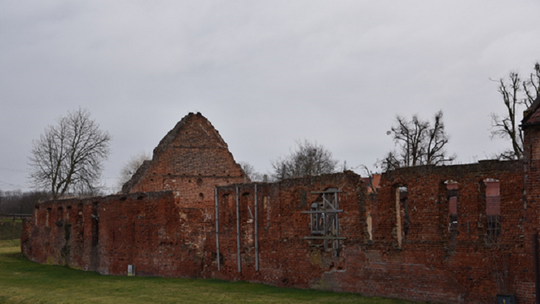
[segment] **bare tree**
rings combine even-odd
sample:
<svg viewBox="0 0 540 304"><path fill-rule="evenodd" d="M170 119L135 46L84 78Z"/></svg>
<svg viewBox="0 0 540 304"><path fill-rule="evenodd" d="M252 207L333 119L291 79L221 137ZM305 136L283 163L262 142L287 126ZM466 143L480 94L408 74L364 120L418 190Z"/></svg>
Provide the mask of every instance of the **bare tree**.
<svg viewBox="0 0 540 304"><path fill-rule="evenodd" d="M417 115L413 115L412 119L408 120L402 116L396 115L396 125L392 127L388 134L393 134L393 139L398 148L398 152L389 152L385 158L379 162L383 170L389 170L400 167L405 167L421 165L438 165L455 160L455 155L449 156L446 153L445 147L449 140L449 138L445 131L445 127L443 121L443 112L439 111L434 116L433 125L428 121L420 119Z"/></svg>
<svg viewBox="0 0 540 304"><path fill-rule="evenodd" d="M378 160L375 164L375 167L381 167L382 171L386 171L395 169L401 167L401 163L395 151L391 151L387 153L387 154L382 160Z"/></svg>
<svg viewBox="0 0 540 304"><path fill-rule="evenodd" d="M94 194L101 188L98 184L102 169L102 162L109 155L109 142L111 138L109 134L100 130L98 124L90 118L90 112L83 108L73 112L69 112L67 116L59 118L57 125L48 127L38 140L33 141L29 165L31 166L30 178L35 188L46 189L50 191L53 198L57 198L69 192Z"/></svg>
<svg viewBox="0 0 540 304"><path fill-rule="evenodd" d="M519 116L525 109L529 108L540 93L540 64L536 63L534 67L534 72L530 74L526 80L522 80L518 72L510 72L508 81L502 78L498 80L499 85L498 90L502 97L506 108L506 114L502 116L491 112L492 126L492 138L497 137L509 139L513 148L501 153L498 157L501 159L520 159L523 155L523 134L518 125Z"/></svg>
<svg viewBox="0 0 540 304"><path fill-rule="evenodd" d="M332 153L323 146L306 140L302 141L296 141L296 150L286 157L277 159L278 160L271 162L274 170L274 178L278 180L308 176L315 176L323 174L336 172L335 171L338 161L332 158Z"/></svg>
<svg viewBox="0 0 540 304"><path fill-rule="evenodd" d="M396 145L400 145L400 150L399 155L404 166L415 166L420 164L421 158L424 153L424 149L423 145L425 141L427 129L429 128L429 122L420 120L417 115L413 115L412 120L408 122L403 116L397 115L396 118L397 126L392 126L391 131L393 134L393 138Z"/></svg>
<svg viewBox="0 0 540 304"><path fill-rule="evenodd" d="M118 190L121 190L124 184L129 181L139 168L146 160L150 160L151 156L147 153L143 151L133 156L131 156L129 160L125 163L120 172L120 175L118 179Z"/></svg>
<svg viewBox="0 0 540 304"><path fill-rule="evenodd" d="M528 79L523 81L523 86L526 96L526 100L527 107L530 107L540 94L540 63L536 62L534 66L534 72L530 74Z"/></svg>
<svg viewBox="0 0 540 304"><path fill-rule="evenodd" d="M433 164L436 165L455 160L455 155L447 156L444 148L448 142L449 138L445 132L445 128L444 124L442 120L444 112L440 111L435 114L432 128L428 128L427 133L427 141L425 149L425 164L429 165Z"/></svg>
<svg viewBox="0 0 540 304"><path fill-rule="evenodd" d="M246 162L239 162L240 165L249 179L253 182L260 182L264 180L264 175L258 172L257 172L254 166Z"/></svg>

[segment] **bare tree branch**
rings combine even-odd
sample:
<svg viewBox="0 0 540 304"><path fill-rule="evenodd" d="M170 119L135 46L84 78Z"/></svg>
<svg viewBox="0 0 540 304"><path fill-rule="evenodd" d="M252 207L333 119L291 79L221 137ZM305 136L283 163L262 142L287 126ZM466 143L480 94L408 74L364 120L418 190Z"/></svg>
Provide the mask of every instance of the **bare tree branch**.
<svg viewBox="0 0 540 304"><path fill-rule="evenodd" d="M256 171L255 167L252 165L246 162L239 162L240 165L249 179L250 180L253 182L260 182L264 181L264 175Z"/></svg>
<svg viewBox="0 0 540 304"><path fill-rule="evenodd" d="M445 132L445 127L443 121L443 111L435 113L433 127L429 121L421 120L417 115L413 115L412 119L408 122L404 117L397 115L396 120L397 125L393 126L388 134L393 134L393 139L400 152L389 152L382 161L379 161L381 168L386 171L401 167L405 167L421 165L438 165L446 162L450 162L455 159L455 155L447 156L445 149L444 149L449 140Z"/></svg>
<svg viewBox="0 0 540 304"><path fill-rule="evenodd" d="M540 95L540 62L536 62L534 68L534 72L530 74L529 79L523 82L523 88L525 92L526 96L524 102L527 108L530 107L538 95Z"/></svg>
<svg viewBox="0 0 540 304"><path fill-rule="evenodd" d="M296 150L286 157L272 162L272 165L274 169L274 178L277 180L281 180L289 178L294 178L306 176L315 176L328 173L333 173L339 161L332 159L332 153L321 145L304 140L305 141L296 141Z"/></svg>
<svg viewBox="0 0 540 304"><path fill-rule="evenodd" d="M534 67L534 72L523 82L518 72L510 72L507 80L502 78L498 80L499 85L498 92L500 93L506 108L506 114L502 116L491 112L492 128L491 133L492 138L496 137L509 139L511 144L511 149L501 153L498 157L501 159L520 159L523 155L523 134L521 129L518 125L518 117L526 108L530 107L540 92L540 64L536 63Z"/></svg>
<svg viewBox="0 0 540 304"><path fill-rule="evenodd" d="M143 151L133 156L131 156L129 160L125 163L120 172L120 177L119 175L117 187L120 191L124 184L129 181L139 168L146 160L150 160L151 156L147 153Z"/></svg>
<svg viewBox="0 0 540 304"><path fill-rule="evenodd" d="M109 155L109 147L110 135L106 132L101 131L97 123L90 119L90 111L82 109L70 113L66 116L59 119L57 125L47 127L45 133L41 135L39 140L34 141L29 164L32 168L30 178L35 188L50 189L53 198L57 198L71 191L82 193L95 193L99 188L98 184L102 169L102 162Z"/></svg>

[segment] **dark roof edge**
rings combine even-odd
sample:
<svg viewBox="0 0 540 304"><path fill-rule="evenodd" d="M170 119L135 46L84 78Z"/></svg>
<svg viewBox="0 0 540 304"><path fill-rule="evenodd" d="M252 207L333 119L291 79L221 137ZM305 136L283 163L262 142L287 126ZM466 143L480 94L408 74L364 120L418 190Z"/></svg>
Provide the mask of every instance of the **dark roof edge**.
<svg viewBox="0 0 540 304"><path fill-rule="evenodd" d="M523 116L522 122L522 126L533 125L535 125L535 123L529 124L527 124L527 121L534 112L536 112L540 106L540 95L538 95L534 102L533 102L529 108L524 111Z"/></svg>

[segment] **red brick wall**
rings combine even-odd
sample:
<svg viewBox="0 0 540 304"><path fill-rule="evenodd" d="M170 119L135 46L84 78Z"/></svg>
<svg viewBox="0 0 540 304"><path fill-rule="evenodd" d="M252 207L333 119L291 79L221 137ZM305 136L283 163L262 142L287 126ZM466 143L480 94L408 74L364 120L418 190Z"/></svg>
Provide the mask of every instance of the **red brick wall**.
<svg viewBox="0 0 540 304"><path fill-rule="evenodd" d="M127 264L136 265L136 270L139 275L150 275L184 277L201 277L204 269L203 259L206 251L206 238L211 228L203 209L188 207L182 207L177 204L174 192L163 192L137 193L124 196L111 196L102 198L61 200L41 204L33 216L40 219L46 217L48 209L67 208L71 207L71 212L62 218L52 216L53 225L48 227L41 225L36 226L29 222L25 239L21 242L23 251L31 260L41 263L49 263L69 266L86 270L98 271L103 274L127 275Z"/></svg>
<svg viewBox="0 0 540 304"><path fill-rule="evenodd" d="M532 300L531 287L533 282L532 257L525 249L528 243L522 222L527 221L527 212L522 203L523 183L520 162L494 162L473 165L438 167L423 167L404 169L383 175L378 200L371 202L354 175L327 176L311 180L291 180L284 183L258 186L259 203L267 194L272 202L270 211L259 209L259 246L260 271L254 271L253 244L246 235L253 235L254 223L241 220L241 239L242 271L238 274L235 205L235 187L220 187L220 251L224 260L221 271L212 276L232 280L260 281L277 285L358 292L368 295L378 295L417 300L426 300L449 303L494 302L496 294L513 293L523 302ZM302 206L300 191L310 192L323 190L329 187L338 187L346 192L340 196L340 207L345 211L340 216L341 236L346 236L339 257L313 246L302 237L309 235L309 216L300 212L307 209L316 197L308 194L305 206ZM481 187L485 178L497 178L501 185L501 232L496 242L491 244L486 242L486 212L485 189ZM407 186L409 228L400 248L397 243L395 185ZM449 207L445 180L455 180L461 185L458 191L458 235L452 242L449 235ZM373 222L373 242L369 238L366 220L366 209L371 211ZM239 186L240 197L246 192L253 197L253 185ZM251 216L242 209L243 204L240 199L240 219ZM268 230L260 229L265 226L264 219L271 218ZM228 201L223 197L228 194Z"/></svg>
<svg viewBox="0 0 540 304"><path fill-rule="evenodd" d="M57 201L40 204L28 226L22 246L24 253L34 261L68 265L107 274L127 275L127 265L134 264L138 275L216 278L268 283L273 285L355 292L415 300L426 300L447 303L491 303L499 293L514 293L522 304L532 302L534 286L530 237L526 227L531 221L522 199L523 185L521 162L493 162L470 165L435 167L431 166L396 170L383 175L377 201L367 198L365 186L360 177L352 173L328 175L310 179L295 179L273 184L257 184L257 194L255 198L255 184L237 184L218 188L218 214L220 271L217 262L215 205L211 198L204 204L194 206L181 203L184 198L177 191L141 193L84 200ZM336 187L344 192L339 194L340 221L341 250L337 257L333 250L323 250L322 241L305 240L304 236L310 236L310 216L304 213L319 196L313 192ZM501 231L496 242L489 244L486 239L486 207L484 181L487 177L500 180L501 210ZM409 227L400 247L397 242L396 227L396 185L408 187L407 207ZM449 215L446 180L458 181L458 234L452 242L448 231ZM238 258L236 196L238 186L241 272L238 272ZM373 240L369 237L366 220L367 210L371 211ZM64 222L58 224L58 207L63 209ZM47 212L51 225L46 226ZM257 221L258 239L254 234ZM65 241L68 229L70 237Z"/></svg>
<svg viewBox="0 0 540 304"><path fill-rule="evenodd" d="M340 194L340 208L347 209L347 215L340 218L341 230L352 242L357 243L365 238L366 231L364 218L364 198L365 190L359 176L353 174L347 175L342 174L325 176L314 179L297 179L275 184L257 184L257 217L255 213L255 184L238 185L218 188L219 208L220 254L223 258L220 271L215 272L211 276L231 280L244 280L269 283L280 286L312 287L320 284L321 273L328 269L341 270L340 257L333 258L331 252L322 252L312 245L310 240L304 240L305 236L311 236L309 215L301 212L310 210L310 206L320 195L310 193L333 187L346 191ZM238 257L236 199L236 190L237 186L239 195L241 272L238 272ZM255 216L258 220L259 271L256 271ZM316 245L321 245L323 241L315 241ZM215 243L215 236L211 242ZM327 255L328 259L322 258Z"/></svg>
<svg viewBox="0 0 540 304"><path fill-rule="evenodd" d="M408 235L404 237L402 248L397 251L394 218L378 216L378 230L378 244L396 248L393 255L403 258L406 264L421 265L428 269L444 271L443 278L455 281L439 288L454 293L454 299L462 298L472 302L493 302L496 294L507 293L514 293L523 301L531 298L530 292L521 292L519 286L533 282L532 261L531 251L523 250L530 244L523 224L528 221L529 216L522 199L523 193L523 177L520 162L508 162L486 161L475 165L469 165L438 167L421 167L398 170L383 176L384 180L379 193L378 208L395 215L396 209L393 199L393 185L400 184L408 186L409 192L410 227ZM501 231L495 243L490 244L487 239L486 204L484 179L492 178L500 180L501 208ZM448 200L444 185L444 180L453 180L459 182L458 197L458 234L453 242L449 233ZM436 280L429 285L436 286L440 281ZM444 302L449 300L435 299ZM424 276L431 277L428 272Z"/></svg>

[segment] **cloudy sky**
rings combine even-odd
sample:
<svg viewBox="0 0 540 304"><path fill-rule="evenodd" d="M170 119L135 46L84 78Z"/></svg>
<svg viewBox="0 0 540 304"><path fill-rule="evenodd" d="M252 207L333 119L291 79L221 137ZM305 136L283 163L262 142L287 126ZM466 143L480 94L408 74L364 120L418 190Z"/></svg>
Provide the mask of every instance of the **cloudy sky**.
<svg viewBox="0 0 540 304"><path fill-rule="evenodd" d="M429 119L437 110L443 110L447 132L451 137L447 150L458 155L457 163L468 163L487 158L509 147L504 140L490 140L490 113L504 113L504 108L493 79L504 77L513 70L528 74L540 56L540 2L536 0L490 1L359 1L126 1L22 1L0 0L0 190L29 189L28 157L34 140L59 117L80 107L90 110L94 119L112 136L111 155L105 163L104 180L108 187L114 187L121 168L130 157L143 151L150 153L166 133L188 112L201 112L220 132L237 161L246 161L263 173L271 170L271 160L288 154L297 139L317 141L333 152L334 157L352 168L363 164L370 167L394 146L391 137L387 135L397 113L409 117L415 113Z"/></svg>

